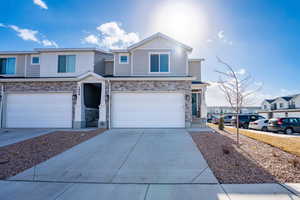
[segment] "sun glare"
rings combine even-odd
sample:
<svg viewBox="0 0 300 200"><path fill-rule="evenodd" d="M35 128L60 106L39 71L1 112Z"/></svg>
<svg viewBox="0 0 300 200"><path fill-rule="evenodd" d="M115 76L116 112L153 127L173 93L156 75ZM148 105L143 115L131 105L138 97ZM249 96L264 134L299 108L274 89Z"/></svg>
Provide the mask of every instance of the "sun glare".
<svg viewBox="0 0 300 200"><path fill-rule="evenodd" d="M193 3L188 3L187 1L181 2L176 2L172 1L164 4L160 4L160 5L156 10L154 14L154 18L153 23L151 29L157 32L158 31L166 34L180 41L185 43L190 44L194 41L202 38L206 27L205 22L204 16L199 6Z"/></svg>

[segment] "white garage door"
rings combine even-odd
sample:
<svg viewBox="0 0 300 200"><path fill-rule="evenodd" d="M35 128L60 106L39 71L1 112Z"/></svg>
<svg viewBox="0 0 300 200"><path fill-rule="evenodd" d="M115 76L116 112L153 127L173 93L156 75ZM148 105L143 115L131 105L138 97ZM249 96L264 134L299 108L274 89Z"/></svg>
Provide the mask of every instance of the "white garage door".
<svg viewBox="0 0 300 200"><path fill-rule="evenodd" d="M112 127L116 128L135 127L145 128L156 127L185 127L185 114L184 95L181 93L114 93L112 96Z"/></svg>
<svg viewBox="0 0 300 200"><path fill-rule="evenodd" d="M11 128L50 128L54 127L65 128L72 128L72 97L71 93L35 93L33 94L8 94L7 97L6 122L6 127Z"/></svg>

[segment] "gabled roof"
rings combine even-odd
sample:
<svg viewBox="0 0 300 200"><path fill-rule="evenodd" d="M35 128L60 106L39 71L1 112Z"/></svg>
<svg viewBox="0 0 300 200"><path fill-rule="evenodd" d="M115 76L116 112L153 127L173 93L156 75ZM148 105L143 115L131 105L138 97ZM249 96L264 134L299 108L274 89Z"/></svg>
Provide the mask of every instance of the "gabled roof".
<svg viewBox="0 0 300 200"><path fill-rule="evenodd" d="M110 53L106 51L101 49L95 48L35 48L34 50L38 52L56 52L71 51L94 51L104 53Z"/></svg>
<svg viewBox="0 0 300 200"><path fill-rule="evenodd" d="M192 47L189 47L189 46L182 43L162 33L158 32L159 33L156 33L130 46L126 49L120 49L112 50L112 52L127 52L140 46L153 40L157 38L162 38L170 41L174 43L175 43L188 51L192 51Z"/></svg>
<svg viewBox="0 0 300 200"><path fill-rule="evenodd" d="M266 102L271 103L275 101L275 99L267 99L264 101L268 101Z"/></svg>
<svg viewBox="0 0 300 200"><path fill-rule="evenodd" d="M289 101L294 97L288 96L283 96L285 97L280 97L283 99L287 101Z"/></svg>

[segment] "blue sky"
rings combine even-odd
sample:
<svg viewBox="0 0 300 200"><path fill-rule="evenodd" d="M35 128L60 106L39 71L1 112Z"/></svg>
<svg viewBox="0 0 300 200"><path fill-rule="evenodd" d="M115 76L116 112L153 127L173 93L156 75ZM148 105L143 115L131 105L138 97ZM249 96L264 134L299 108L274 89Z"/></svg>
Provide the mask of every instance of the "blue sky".
<svg viewBox="0 0 300 200"><path fill-rule="evenodd" d="M189 0L182 1L176 0L136 0L120 1L112 0L108 1L92 0L11 0L2 2L0 6L0 50L29 50L39 47L87 47L112 48L123 47L159 31L167 34L195 48L191 57L201 57L206 59L203 66L203 80L213 82L219 80L215 70L225 70L216 60L217 55L234 66L237 71L244 73L250 73L254 78L256 83L263 84L263 89L257 93L257 104L263 98L296 93L300 93L300 1L294 0ZM217 86L212 84L208 91L208 105L223 104Z"/></svg>

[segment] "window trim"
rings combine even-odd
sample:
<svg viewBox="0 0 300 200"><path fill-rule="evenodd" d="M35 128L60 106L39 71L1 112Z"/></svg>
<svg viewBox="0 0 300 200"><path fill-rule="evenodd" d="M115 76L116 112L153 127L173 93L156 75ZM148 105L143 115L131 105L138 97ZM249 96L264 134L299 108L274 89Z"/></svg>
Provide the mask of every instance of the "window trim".
<svg viewBox="0 0 300 200"><path fill-rule="evenodd" d="M148 66L149 64L148 69L148 73L153 74L166 74L170 73L170 52L149 52L148 57L148 62L149 60ZM151 72L151 55L153 55L154 54L159 54L157 55L163 54L167 54L168 56L168 71L166 72L161 72L160 69L160 55L159 58L159 71L157 72Z"/></svg>
<svg viewBox="0 0 300 200"><path fill-rule="evenodd" d="M120 53L119 56L119 64L129 64L129 54L127 53ZM127 58L127 62L121 62L121 56L126 56Z"/></svg>
<svg viewBox="0 0 300 200"><path fill-rule="evenodd" d="M38 55L39 56L34 55L31 55L30 59L31 57L31 63L30 61L31 65L40 65L40 56ZM39 58L39 62L37 63L33 63L32 60L33 62L33 57L38 57Z"/></svg>
<svg viewBox="0 0 300 200"><path fill-rule="evenodd" d="M17 56L8 56L4 55L6 56L0 56L0 58L15 58L15 60L14 73L12 74L1 74L0 72L0 76L1 75L7 76L16 75L17 66L18 62Z"/></svg>
<svg viewBox="0 0 300 200"><path fill-rule="evenodd" d="M58 74L75 73L77 72L77 54L74 54L67 53L63 54L57 54L57 72ZM59 72L59 56L75 56L75 61L74 72Z"/></svg>

